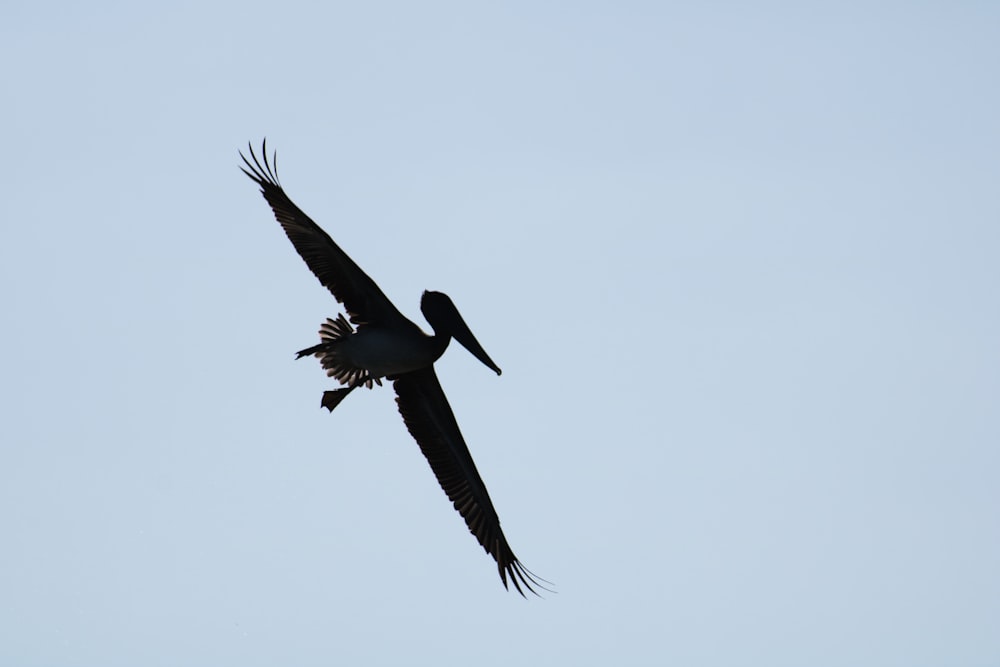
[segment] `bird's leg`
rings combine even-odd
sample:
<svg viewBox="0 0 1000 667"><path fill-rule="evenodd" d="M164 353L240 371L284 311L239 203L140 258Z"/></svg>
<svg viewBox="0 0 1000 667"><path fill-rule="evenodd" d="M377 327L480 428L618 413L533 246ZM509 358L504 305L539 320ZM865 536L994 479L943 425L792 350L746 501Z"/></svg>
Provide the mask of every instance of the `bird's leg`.
<svg viewBox="0 0 1000 667"><path fill-rule="evenodd" d="M356 384L349 387L326 391L323 393L323 397L321 403L321 407L325 407L331 412L345 397L359 385Z"/></svg>

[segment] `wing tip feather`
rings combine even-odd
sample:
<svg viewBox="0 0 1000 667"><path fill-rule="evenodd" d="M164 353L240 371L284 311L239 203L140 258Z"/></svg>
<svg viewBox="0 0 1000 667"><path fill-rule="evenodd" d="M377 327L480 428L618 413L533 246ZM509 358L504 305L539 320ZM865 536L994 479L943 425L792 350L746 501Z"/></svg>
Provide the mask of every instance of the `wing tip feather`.
<svg viewBox="0 0 1000 667"><path fill-rule="evenodd" d="M248 151L250 159L240 150L239 155L250 171L241 167L242 171L264 189L271 187L281 188L277 170L277 158L275 150L270 160L267 156L266 136L262 141L261 149L263 164L257 155L251 142L248 142Z"/></svg>
<svg viewBox="0 0 1000 667"><path fill-rule="evenodd" d="M536 588L552 594L558 593L551 587L555 584L529 571L518 559L514 558L505 564L498 564L501 579L505 589L509 591L508 578L516 590L523 598L527 598L525 590L540 598L543 597Z"/></svg>

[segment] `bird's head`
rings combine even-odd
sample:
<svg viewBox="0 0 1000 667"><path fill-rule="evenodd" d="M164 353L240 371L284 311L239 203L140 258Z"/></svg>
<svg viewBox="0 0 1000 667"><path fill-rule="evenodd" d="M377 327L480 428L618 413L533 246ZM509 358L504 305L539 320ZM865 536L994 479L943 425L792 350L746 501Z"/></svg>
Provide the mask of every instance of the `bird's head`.
<svg viewBox="0 0 1000 667"><path fill-rule="evenodd" d="M451 336L485 365L500 375L501 370L490 358L469 329L450 298L444 293L433 291L424 291L421 301L421 311L437 335Z"/></svg>

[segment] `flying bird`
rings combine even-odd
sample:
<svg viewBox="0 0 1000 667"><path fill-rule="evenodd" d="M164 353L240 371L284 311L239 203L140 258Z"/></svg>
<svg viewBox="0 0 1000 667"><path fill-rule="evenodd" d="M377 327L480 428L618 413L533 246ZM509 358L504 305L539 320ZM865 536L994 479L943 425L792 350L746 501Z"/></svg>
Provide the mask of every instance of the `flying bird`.
<svg viewBox="0 0 1000 667"><path fill-rule="evenodd" d="M508 588L508 579L523 597L526 590L537 595L536 587L548 590L516 557L502 532L500 521L436 375L433 364L443 354L452 337L499 376L502 370L492 361L470 330L449 297L441 292L424 291L419 308L435 334L428 335L400 313L371 278L352 259L288 197L278 180L276 154L269 160L265 140L260 160L249 145L250 159L239 153L246 167L240 169L256 183L290 241L315 276L346 309L349 320L341 314L321 324L319 344L297 352L297 358L316 356L328 374L344 386L324 392L321 405L331 411L357 387L381 385L383 378L393 382L398 408L406 426L428 461L440 485L482 547L496 561L503 586Z"/></svg>

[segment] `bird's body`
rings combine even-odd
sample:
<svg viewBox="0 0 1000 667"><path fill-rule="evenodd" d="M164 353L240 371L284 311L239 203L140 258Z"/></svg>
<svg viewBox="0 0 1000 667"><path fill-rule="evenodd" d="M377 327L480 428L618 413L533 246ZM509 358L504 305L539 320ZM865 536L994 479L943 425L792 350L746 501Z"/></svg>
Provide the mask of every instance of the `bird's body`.
<svg viewBox="0 0 1000 667"><path fill-rule="evenodd" d="M343 361L342 363L362 368L375 378L393 378L406 373L431 366L443 353L449 341L445 338L427 336L419 332L408 335L397 330L378 328L371 328L353 334L339 345L335 352Z"/></svg>
<svg viewBox="0 0 1000 667"><path fill-rule="evenodd" d="M485 550L495 559L505 588L510 580L521 594L543 585L516 559L500 527L499 519L466 445L432 366L454 338L494 372L501 373L471 332L449 297L439 292L424 292L420 308L435 334L428 335L399 312L378 287L284 192L263 146L263 162L250 150L251 161L241 155L248 169L242 169L258 186L290 240L317 278L347 308L350 322L341 315L320 325L320 344L301 350L297 357L316 356L329 374L345 386L325 392L321 405L332 411L355 387L381 384L382 379L393 381L398 407L405 424L426 457L441 486Z"/></svg>
<svg viewBox="0 0 1000 667"><path fill-rule="evenodd" d="M370 326L348 333L343 328L351 325L342 319L338 321L329 320L321 326L320 335L324 342L298 353L299 357L313 355L318 357L330 376L339 378L338 373L362 372L376 382L384 378L394 379L396 376L430 366L442 355L451 339L446 336L429 336L416 327L398 327ZM342 380L342 384L350 384L349 380Z"/></svg>

